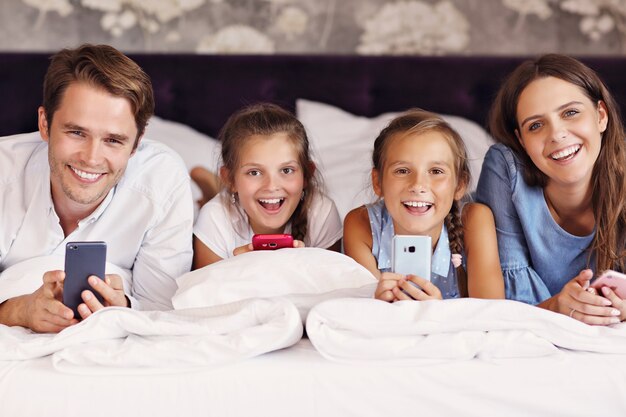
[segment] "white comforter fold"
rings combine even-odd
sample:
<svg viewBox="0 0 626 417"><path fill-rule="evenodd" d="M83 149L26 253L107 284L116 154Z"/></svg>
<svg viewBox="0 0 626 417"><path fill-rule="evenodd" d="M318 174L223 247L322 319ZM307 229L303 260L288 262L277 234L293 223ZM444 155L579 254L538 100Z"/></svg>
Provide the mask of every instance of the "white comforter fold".
<svg viewBox="0 0 626 417"><path fill-rule="evenodd" d="M307 334L318 351L326 358L338 361L355 362L367 360L376 360L399 363L425 364L474 358L493 359L543 356L558 353L560 348L582 351L626 354L626 326L622 324L609 327L590 326L563 315L525 304L508 300L457 299L453 300L420 302L406 301L392 304L372 299L336 299L319 304L310 311L306 324Z"/></svg>
<svg viewBox="0 0 626 417"><path fill-rule="evenodd" d="M162 312L156 311L138 311L130 309L113 307L101 310L82 322L57 334L37 334L20 327L9 327L0 325L0 360L21 360L50 355L56 368L63 371L78 373L151 373L220 365L290 346L300 340L302 333L302 324L297 310L290 302L280 299L254 299L213 307Z"/></svg>

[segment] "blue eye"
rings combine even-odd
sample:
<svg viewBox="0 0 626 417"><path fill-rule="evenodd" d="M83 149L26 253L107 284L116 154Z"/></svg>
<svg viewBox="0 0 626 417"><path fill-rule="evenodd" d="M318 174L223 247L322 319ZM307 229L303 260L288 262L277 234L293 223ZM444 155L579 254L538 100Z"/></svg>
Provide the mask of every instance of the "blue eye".
<svg viewBox="0 0 626 417"><path fill-rule="evenodd" d="M566 117L570 117L574 116L579 113L579 111L575 109L569 109L564 112L564 116Z"/></svg>
<svg viewBox="0 0 626 417"><path fill-rule="evenodd" d="M533 122L535 123L531 123L528 128L529 131L533 131L536 130L541 127L541 124L538 122Z"/></svg>

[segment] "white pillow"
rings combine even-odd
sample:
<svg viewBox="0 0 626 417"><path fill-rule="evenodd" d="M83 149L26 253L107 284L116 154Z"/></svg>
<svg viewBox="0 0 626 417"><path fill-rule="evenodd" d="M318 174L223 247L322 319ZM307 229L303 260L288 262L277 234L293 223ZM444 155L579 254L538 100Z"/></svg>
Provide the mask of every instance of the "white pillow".
<svg viewBox="0 0 626 417"><path fill-rule="evenodd" d="M299 308L304 322L309 309L318 303L327 299L341 297L372 297L377 281L368 270L346 255L319 248L289 248L272 251L255 251L225 259L195 271L190 272L177 279L178 289L172 300L174 308L178 309L215 306L252 298L286 297Z"/></svg>
<svg viewBox="0 0 626 417"><path fill-rule="evenodd" d="M165 144L179 154L185 163L188 171L197 166L201 166L216 174L221 151L221 146L219 141L197 131L186 125L179 123L162 119L156 116L153 116L146 127L145 138L157 141ZM203 195L198 187L192 180L192 195L195 202Z"/></svg>
<svg viewBox="0 0 626 417"><path fill-rule="evenodd" d="M385 113L373 118L356 116L331 105L300 99L296 103L296 114L307 130L316 162L324 179L324 183L329 195L335 201L342 219L351 209L376 200L371 185L372 152L375 139L383 128L400 113ZM472 121L457 116L441 115L464 139L468 152L470 169L472 177L468 192L475 190L484 156L489 147L494 141L484 129Z"/></svg>

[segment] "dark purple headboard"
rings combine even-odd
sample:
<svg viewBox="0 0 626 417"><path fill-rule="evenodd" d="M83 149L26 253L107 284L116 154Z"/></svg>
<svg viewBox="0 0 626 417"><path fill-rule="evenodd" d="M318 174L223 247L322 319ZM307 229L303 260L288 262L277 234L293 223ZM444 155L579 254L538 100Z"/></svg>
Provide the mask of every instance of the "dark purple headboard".
<svg viewBox="0 0 626 417"><path fill-rule="evenodd" d="M248 56L172 55L131 55L151 76L156 96L156 115L189 125L202 132L215 136L226 119L232 112L244 105L261 101L271 101L293 110L298 97L332 104L358 115L372 116L389 111L397 111L416 106L437 112L462 116L484 125L491 101L501 81L523 59L519 57L374 57L352 56ZM36 130L36 108L40 104L43 77L48 64L48 54L22 54L2 53L0 59L0 135ZM626 57L620 58L590 58L582 60L600 73L622 107L626 107Z"/></svg>

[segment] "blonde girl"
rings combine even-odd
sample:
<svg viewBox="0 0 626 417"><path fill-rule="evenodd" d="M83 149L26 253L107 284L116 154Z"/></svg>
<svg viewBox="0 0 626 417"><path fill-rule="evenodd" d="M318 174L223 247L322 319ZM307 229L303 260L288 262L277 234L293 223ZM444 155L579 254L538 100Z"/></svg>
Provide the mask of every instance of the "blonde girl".
<svg viewBox="0 0 626 417"><path fill-rule="evenodd" d="M499 264L493 219L488 208L482 205L473 205L464 210L465 236L459 210L460 203L470 179L466 149L458 133L436 114L419 109L412 109L393 120L380 134L374 143L372 181L374 191L380 199L376 202L353 210L347 215L344 225L344 251L367 268L380 279L376 294L377 298L388 301L410 299L453 298L465 295L480 297L503 298L504 292ZM394 234L431 236L432 246L432 272L430 277L402 276L391 272L391 242ZM462 260L464 252L467 256L466 264L468 273L481 279L468 280Z"/></svg>

